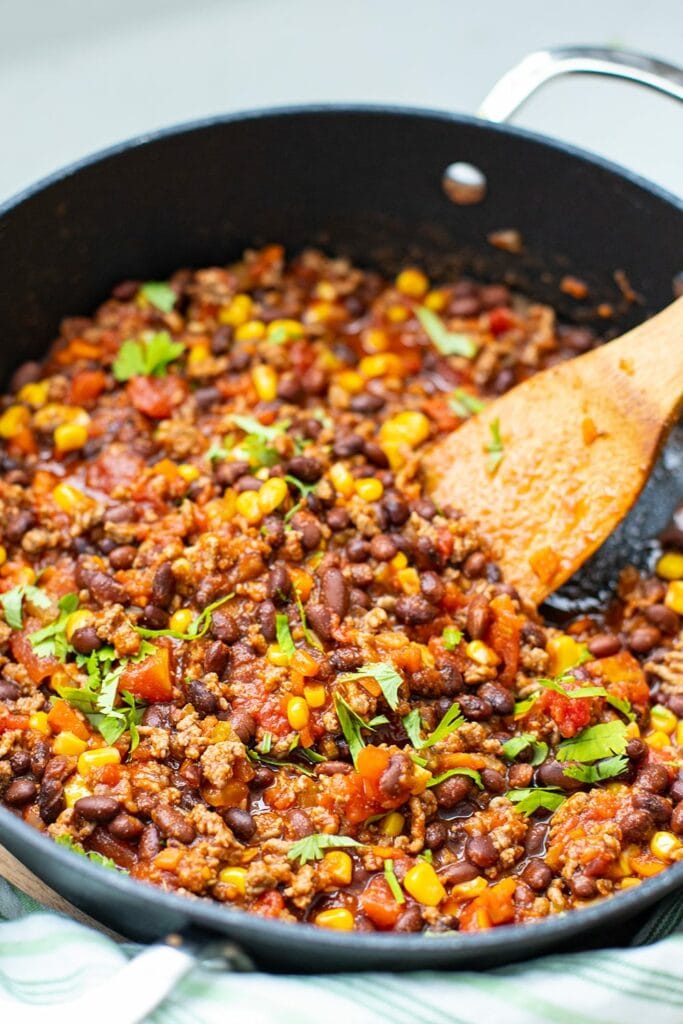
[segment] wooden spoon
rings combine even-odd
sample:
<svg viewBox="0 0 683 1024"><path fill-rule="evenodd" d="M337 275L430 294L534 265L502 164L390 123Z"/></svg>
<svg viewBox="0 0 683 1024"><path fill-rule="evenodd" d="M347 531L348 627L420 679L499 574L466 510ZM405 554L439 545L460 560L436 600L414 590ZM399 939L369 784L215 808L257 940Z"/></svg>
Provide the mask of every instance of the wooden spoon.
<svg viewBox="0 0 683 1024"><path fill-rule="evenodd" d="M425 455L426 480L436 502L462 508L476 523L498 559L506 580L536 604L566 581L609 535L633 505L683 404L683 297L661 312L621 337L586 354L543 371L509 391Z"/></svg>

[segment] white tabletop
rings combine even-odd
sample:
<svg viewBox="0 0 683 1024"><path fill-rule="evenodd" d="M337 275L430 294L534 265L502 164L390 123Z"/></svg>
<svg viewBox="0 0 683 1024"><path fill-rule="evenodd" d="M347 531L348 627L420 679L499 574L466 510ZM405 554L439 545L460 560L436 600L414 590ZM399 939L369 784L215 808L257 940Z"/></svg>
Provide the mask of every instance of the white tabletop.
<svg viewBox="0 0 683 1024"><path fill-rule="evenodd" d="M572 4L546 0L305 0L26 0L22 3L0 0L0 122L3 144L0 165L0 200L66 163L124 138L177 122L233 110L310 101L343 100L397 103L473 112L496 78L528 51L552 45L576 43L611 44L637 49L683 65L681 0L572 0ZM517 122L606 155L683 195L683 111L680 104L630 85L592 78L552 84L526 107Z"/></svg>

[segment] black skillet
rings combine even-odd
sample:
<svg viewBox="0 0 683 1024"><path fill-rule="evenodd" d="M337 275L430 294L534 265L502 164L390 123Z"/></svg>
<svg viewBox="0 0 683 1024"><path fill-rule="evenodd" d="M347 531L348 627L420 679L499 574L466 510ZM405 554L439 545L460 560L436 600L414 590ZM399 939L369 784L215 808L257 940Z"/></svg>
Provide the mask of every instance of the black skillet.
<svg viewBox="0 0 683 1024"><path fill-rule="evenodd" d="M61 316L89 311L123 278L159 279L180 266L220 265L236 257L246 245L283 240L291 251L314 244L388 271L416 260L438 277L458 268L489 280L505 280L578 322L590 320L599 302L610 303L616 312L608 327L615 334L669 303L674 280L683 270L683 202L629 173L569 147L520 130L465 116L409 109L326 106L250 113L215 119L137 139L63 171L6 204L0 212L0 307L2 378L21 361L38 356L54 336ZM265 920L209 901L175 896L79 860L0 807L0 841L29 868L72 903L126 936L151 942L171 932L193 933L204 940L226 935L261 967L291 971L490 966L528 957L543 950L613 943L630 932L644 911L683 883L683 863L604 903L521 927L506 927L477 934L443 936L340 933ZM583 49L536 54L508 76L482 108L488 117L500 121L546 79L570 70L636 79L683 100L683 72L636 55ZM658 472L630 520L571 587L570 600L590 600L625 562L648 563L650 538L662 528L683 493L683 439L673 436ZM455 162L468 162L486 176L486 198L469 206L451 201L443 186L444 172ZM562 276L572 273L590 285L590 304L577 302L557 289ZM492 246L486 238L501 229L518 229L524 250L514 254ZM641 302L626 301L613 275L623 270ZM556 613L566 597L554 601Z"/></svg>

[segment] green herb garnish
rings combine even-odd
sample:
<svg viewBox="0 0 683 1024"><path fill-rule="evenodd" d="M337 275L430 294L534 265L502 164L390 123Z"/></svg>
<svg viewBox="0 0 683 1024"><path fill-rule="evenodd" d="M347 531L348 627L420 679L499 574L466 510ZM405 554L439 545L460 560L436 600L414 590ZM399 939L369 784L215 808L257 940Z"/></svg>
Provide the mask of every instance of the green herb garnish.
<svg viewBox="0 0 683 1024"><path fill-rule="evenodd" d="M312 834L294 843L288 852L287 856L289 860L298 860L300 867L309 861L322 859L324 850L345 847L358 847L363 845L350 837L341 835L317 834Z"/></svg>
<svg viewBox="0 0 683 1024"><path fill-rule="evenodd" d="M72 836L66 834L55 837L54 842L58 845L62 846L81 856L85 857L94 863L106 868L116 870L124 873L128 873L126 869L121 867L113 860L95 851L86 851L82 845L73 840Z"/></svg>
<svg viewBox="0 0 683 1024"><path fill-rule="evenodd" d="M394 711L398 705L398 692L403 680L392 664L384 663L370 663L353 672L345 674L340 677L340 681L354 680L372 677L378 683L389 706Z"/></svg>
<svg viewBox="0 0 683 1024"><path fill-rule="evenodd" d="M465 719L461 714L459 705L456 702L449 708L433 731L422 744L423 747L431 747L465 724Z"/></svg>
<svg viewBox="0 0 683 1024"><path fill-rule="evenodd" d="M3 609L5 620L12 629L19 630L23 628L22 604L25 599L32 605L41 609L48 609L51 604L50 598L41 590L35 586L23 584L14 587L0 596L0 604Z"/></svg>
<svg viewBox="0 0 683 1024"><path fill-rule="evenodd" d="M368 722L358 715L339 694L334 694L335 707L341 730L348 744L354 765L356 765L358 755L365 745L361 730L367 729L371 731L379 724L384 724L388 721L384 715L377 716Z"/></svg>
<svg viewBox="0 0 683 1024"><path fill-rule="evenodd" d="M276 630L277 642L282 652L290 659L295 654L296 650L290 629L287 614L276 614Z"/></svg>
<svg viewBox="0 0 683 1024"><path fill-rule="evenodd" d="M449 397L448 403L452 411L460 418L465 419L482 411L486 406L486 404L462 388L456 388Z"/></svg>
<svg viewBox="0 0 683 1024"><path fill-rule="evenodd" d="M197 640L203 638L210 628L214 611L232 598L234 594L230 593L209 605L198 614L188 628L187 632L183 633L172 629L164 629L154 630L136 626L134 627L140 636L149 638L156 637L171 637L178 640L187 641Z"/></svg>
<svg viewBox="0 0 683 1024"><path fill-rule="evenodd" d="M68 643L66 637L66 623L68 618L79 606L78 594L72 593L66 595L59 600L58 605L59 613L57 618L51 623L40 630L30 634L29 639L35 654L40 658L55 657L61 661L65 661L68 651Z"/></svg>
<svg viewBox="0 0 683 1024"><path fill-rule="evenodd" d="M253 749L247 749L247 756L251 759L274 769L290 768L303 774L311 778L315 777L312 770L299 763L280 760L273 757L266 756L265 754Z"/></svg>
<svg viewBox="0 0 683 1024"><path fill-rule="evenodd" d="M603 697L610 705L623 714L631 721L635 720L635 715L628 700L611 695L603 686L598 684L594 685L582 686L574 690L568 690L563 684L569 681L576 681L573 676L565 674L557 679L539 679L538 681L541 686L559 693L565 697L571 699L595 697ZM587 660L593 660L587 649L583 658L577 664L581 664Z"/></svg>
<svg viewBox="0 0 683 1024"><path fill-rule="evenodd" d="M152 305L161 311L167 314L172 311L177 300L177 295L171 286L166 282L155 282L151 281L142 285L138 294L142 296Z"/></svg>
<svg viewBox="0 0 683 1024"><path fill-rule="evenodd" d="M434 787L447 779L454 776L459 775L468 777L474 781L478 788L483 789L484 787L481 778L480 773L476 770L463 767L459 767L450 769L439 775L434 777L427 783L427 787Z"/></svg>
<svg viewBox="0 0 683 1024"><path fill-rule="evenodd" d="M534 705L540 696L540 692L535 692L525 699L515 703L513 713L515 717L524 717Z"/></svg>
<svg viewBox="0 0 683 1024"><path fill-rule="evenodd" d="M429 338L437 349L443 355L458 355L470 359L477 355L478 347L472 337L463 333L451 332L437 314L425 307L416 307L416 314L422 326Z"/></svg>
<svg viewBox="0 0 683 1024"><path fill-rule="evenodd" d="M405 897L399 883L395 872L393 859L387 859L384 863L384 873L385 877L393 896L397 903L401 904L405 903Z"/></svg>
<svg viewBox="0 0 683 1024"><path fill-rule="evenodd" d="M180 357L186 348L181 342L174 342L167 331L155 333L150 339L137 340L129 339L122 343L112 367L115 379L120 382L124 382L135 376L165 376L169 364Z"/></svg>
<svg viewBox="0 0 683 1024"><path fill-rule="evenodd" d="M521 788L508 791L505 795L509 800L517 805L517 810L526 816L533 814L536 810L543 809L555 812L564 801L566 796L558 789L553 787L546 788Z"/></svg>
<svg viewBox="0 0 683 1024"><path fill-rule="evenodd" d="M491 436L491 440L486 444L484 449L489 455L487 462L487 471L492 477L496 473L504 457L504 447L500 431L500 423L497 416L489 425Z"/></svg>
<svg viewBox="0 0 683 1024"><path fill-rule="evenodd" d="M444 627L442 634L442 640L444 647L447 651L453 651L460 643L462 639L462 631L452 626Z"/></svg>
<svg viewBox="0 0 683 1024"><path fill-rule="evenodd" d="M308 644L313 647L324 653L324 648L322 644L315 634L308 628L306 615L303 604L295 585L294 588L295 601L299 614L302 631L305 639Z"/></svg>
<svg viewBox="0 0 683 1024"><path fill-rule="evenodd" d="M586 728L574 737L561 743L556 751L559 760L575 760L581 762L592 762L614 755L620 755L625 752L628 741L625 724L619 719Z"/></svg>
<svg viewBox="0 0 683 1024"><path fill-rule="evenodd" d="M419 710L415 707L410 713L402 718L402 722L406 733L413 747L420 749L423 742L421 736L421 720Z"/></svg>
<svg viewBox="0 0 683 1024"><path fill-rule="evenodd" d="M272 745L272 733L268 731L263 733L260 745L261 751L263 754L267 754L270 752Z"/></svg>
<svg viewBox="0 0 683 1024"><path fill-rule="evenodd" d="M532 753L532 757L529 763L533 766L541 764L546 758L549 750L548 746L545 742L537 740L537 737L529 733L522 733L509 739L503 744L501 749L504 756L513 761L521 753L531 747Z"/></svg>
<svg viewBox="0 0 683 1024"><path fill-rule="evenodd" d="M627 769L629 762L625 756L620 755L603 759L592 765L585 764L568 766L563 769L563 774L567 776L588 784L595 784L620 775Z"/></svg>
<svg viewBox="0 0 683 1024"><path fill-rule="evenodd" d="M246 435L233 450L241 453L253 468L274 466L280 459L280 455L274 447L275 440L284 434L290 424L289 419L268 427L253 417L235 414L231 416L231 421Z"/></svg>

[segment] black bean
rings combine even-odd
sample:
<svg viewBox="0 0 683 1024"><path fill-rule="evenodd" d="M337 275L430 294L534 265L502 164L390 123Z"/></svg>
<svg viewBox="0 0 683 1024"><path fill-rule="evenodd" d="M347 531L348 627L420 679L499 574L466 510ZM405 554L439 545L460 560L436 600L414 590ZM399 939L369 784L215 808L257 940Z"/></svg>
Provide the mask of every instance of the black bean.
<svg viewBox="0 0 683 1024"><path fill-rule="evenodd" d="M350 524L350 517L346 509L339 507L334 507L326 513L326 523L333 532L339 532L348 528Z"/></svg>
<svg viewBox="0 0 683 1024"><path fill-rule="evenodd" d="M160 806L152 810L152 819L163 835L186 845L192 843L196 835L194 827L185 817L182 813L169 806Z"/></svg>
<svg viewBox="0 0 683 1024"><path fill-rule="evenodd" d="M330 664L333 669L338 672L350 672L360 667L363 663L363 656L359 648L350 646L346 647L338 647L331 652L329 658Z"/></svg>
<svg viewBox="0 0 683 1024"><path fill-rule="evenodd" d="M279 563L272 567L269 573L267 584L267 590L269 598L276 604L282 604L286 603L291 594L292 587L291 580L286 568L283 564Z"/></svg>
<svg viewBox="0 0 683 1024"><path fill-rule="evenodd" d="M483 721L487 720L493 715L494 711L490 702L486 699L474 694L466 693L459 696L459 703L462 711L466 718L476 721Z"/></svg>
<svg viewBox="0 0 683 1024"><path fill-rule="evenodd" d="M432 571L426 571L420 575L420 586L421 592L425 599L429 601L432 605L437 606L442 602L445 594L445 587L440 576Z"/></svg>
<svg viewBox="0 0 683 1024"><path fill-rule="evenodd" d="M683 718L683 693L674 693L667 697L666 703L678 718Z"/></svg>
<svg viewBox="0 0 683 1024"><path fill-rule="evenodd" d="M482 552L476 551L467 556L462 567L462 571L466 578L471 579L480 578L484 573L486 569L486 557Z"/></svg>
<svg viewBox="0 0 683 1024"><path fill-rule="evenodd" d="M415 933L421 931L423 924L422 913L418 905L414 905L404 910L398 918L394 927L395 931L401 933Z"/></svg>
<svg viewBox="0 0 683 1024"><path fill-rule="evenodd" d="M291 475L304 482L309 484L316 483L320 478L325 470L322 462L315 457L303 456L295 456L286 463L286 472Z"/></svg>
<svg viewBox="0 0 683 1024"><path fill-rule="evenodd" d="M669 794L675 804L683 800L683 773L679 772L671 786ZM16 774L20 774L20 772L16 772ZM10 762L12 764L11 759Z"/></svg>
<svg viewBox="0 0 683 1024"><path fill-rule="evenodd" d="M472 880L480 876L480 869L467 860L463 860L450 863L438 868L438 877L445 885L458 885Z"/></svg>
<svg viewBox="0 0 683 1024"><path fill-rule="evenodd" d="M391 798L398 796L403 792L404 788L402 780L406 777L407 765L405 754L395 754L390 757L389 763L386 768L380 776L379 787L383 794Z"/></svg>
<svg viewBox="0 0 683 1024"><path fill-rule="evenodd" d="M487 682L481 685L477 691L477 695L487 701L491 706L495 714L502 715L508 715L513 713L515 700L513 693L508 689L500 684Z"/></svg>
<svg viewBox="0 0 683 1024"><path fill-rule="evenodd" d="M360 453L364 447L364 441L362 437L356 434L348 434L337 437L333 446L333 454L336 459L347 458Z"/></svg>
<svg viewBox="0 0 683 1024"><path fill-rule="evenodd" d="M351 582L357 587L363 589L371 586L375 578L373 568L367 563L356 563L351 565Z"/></svg>
<svg viewBox="0 0 683 1024"><path fill-rule="evenodd" d="M220 678L224 673L229 661L230 653L228 646L219 640L214 640L209 646L204 654L203 663L203 668L205 673L215 673Z"/></svg>
<svg viewBox="0 0 683 1024"><path fill-rule="evenodd" d="M21 750L17 750L10 755L9 760L10 767L14 776L20 776L28 773L31 768L31 758L27 751Z"/></svg>
<svg viewBox="0 0 683 1024"><path fill-rule="evenodd" d="M229 349L233 338L234 330L231 325L220 325L212 336L210 344L211 351L213 355L224 355Z"/></svg>
<svg viewBox="0 0 683 1024"><path fill-rule="evenodd" d="M378 395L374 395L367 392L355 395L351 398L350 407L352 411L364 415L372 414L381 410L385 403L385 399Z"/></svg>
<svg viewBox="0 0 683 1024"><path fill-rule="evenodd" d="M632 801L635 808L647 811L658 824L664 824L669 821L672 811L672 801L666 798L648 791L636 789L633 794Z"/></svg>
<svg viewBox="0 0 683 1024"><path fill-rule="evenodd" d="M654 822L652 817L646 810L636 809L623 812L617 815L616 821L620 828L624 842L629 843L641 843L648 840L654 827Z"/></svg>
<svg viewBox="0 0 683 1024"><path fill-rule="evenodd" d="M378 561L389 561L394 558L398 551L397 545L393 538L387 534L380 533L374 536L370 543L370 553L372 557Z"/></svg>
<svg viewBox="0 0 683 1024"><path fill-rule="evenodd" d="M433 791L436 797L438 805L447 809L451 809L464 800L471 793L472 787L471 781L466 776L455 775L445 780L434 787Z"/></svg>
<svg viewBox="0 0 683 1024"><path fill-rule="evenodd" d="M187 696L189 701L195 708L201 717L209 715L216 715L219 709L219 705L217 697L199 680L194 679L187 682Z"/></svg>
<svg viewBox="0 0 683 1024"><path fill-rule="evenodd" d="M326 389L327 381L324 371L318 367L313 366L304 372L301 381L303 387L307 394L317 395L322 393Z"/></svg>
<svg viewBox="0 0 683 1024"><path fill-rule="evenodd" d="M102 606L113 604L127 604L129 600L127 592L124 587L107 574L98 570L89 571L88 581L86 586L96 602Z"/></svg>
<svg viewBox="0 0 683 1024"><path fill-rule="evenodd" d="M141 834L144 827L142 823L139 819L125 812L121 812L108 824L108 831L116 838L125 841L131 841L137 839Z"/></svg>
<svg viewBox="0 0 683 1024"><path fill-rule="evenodd" d="M131 545L119 545L109 552L109 562L113 569L118 570L126 570L132 567L136 556L136 548Z"/></svg>
<svg viewBox="0 0 683 1024"><path fill-rule="evenodd" d="M410 625L424 624L433 620L435 615L435 609L427 600L419 595L404 595L399 598L396 603L395 610L396 616L403 622Z"/></svg>
<svg viewBox="0 0 683 1024"><path fill-rule="evenodd" d="M369 557L370 551L370 546L368 542L359 537L352 537L346 545L346 554L350 562L355 563L359 563L364 561Z"/></svg>
<svg viewBox="0 0 683 1024"><path fill-rule="evenodd" d="M556 786L566 791L574 791L582 788L582 783L578 780L570 777L564 774L564 767L571 764L575 764L575 762L560 762L553 760L544 762L538 770L538 778L540 783L544 786Z"/></svg>
<svg viewBox="0 0 683 1024"><path fill-rule="evenodd" d="M138 848L139 854L142 860L152 860L161 851L161 839L159 830L155 825L151 823L144 827L141 834Z"/></svg>
<svg viewBox="0 0 683 1024"><path fill-rule="evenodd" d="M168 628L169 622L169 615L167 611L152 604L149 604L145 606L139 619L139 625L147 629L151 629L155 630Z"/></svg>
<svg viewBox="0 0 683 1024"><path fill-rule="evenodd" d="M653 762L648 764L639 771L637 778L637 785L643 789L653 793L660 794L665 792L669 786L669 775L667 769L662 765Z"/></svg>
<svg viewBox="0 0 683 1024"><path fill-rule="evenodd" d="M282 400L289 403L299 403L305 395L299 378L294 373L285 373L280 376L277 387L277 397Z"/></svg>
<svg viewBox="0 0 683 1024"><path fill-rule="evenodd" d="M546 636L545 632L537 623L528 622L522 627L521 634L521 639L532 647L544 649L546 644Z"/></svg>
<svg viewBox="0 0 683 1024"><path fill-rule="evenodd" d="M257 766L254 772L254 775L250 783L253 788L258 789L264 789L271 785L275 779L275 772L266 766Z"/></svg>
<svg viewBox="0 0 683 1024"><path fill-rule="evenodd" d="M665 633L675 635L679 629L679 617L674 611L663 604L654 604L647 607L644 613L648 621Z"/></svg>
<svg viewBox="0 0 683 1024"><path fill-rule="evenodd" d="M410 510L408 504L398 492L390 490L385 491L382 501L382 508L386 513L390 523L394 526L401 526L407 521L410 515Z"/></svg>
<svg viewBox="0 0 683 1024"><path fill-rule="evenodd" d="M542 860L538 858L534 858L530 860L521 873L522 880L535 892L539 893L545 891L553 878L553 873L550 867Z"/></svg>
<svg viewBox="0 0 683 1024"><path fill-rule="evenodd" d="M439 674L441 681L441 687L443 692L446 697L451 697L460 693L464 686L464 682L462 674L455 665L448 663L439 667Z"/></svg>
<svg viewBox="0 0 683 1024"><path fill-rule="evenodd" d="M98 637L96 629L93 625L85 625L75 630L71 639L71 644L76 652L83 655L87 655L99 649L102 645L102 640Z"/></svg>
<svg viewBox="0 0 683 1024"><path fill-rule="evenodd" d="M35 526L37 521L34 513L29 510L21 510L13 515L9 516L5 525L4 534L6 539L13 543L19 543L27 532Z"/></svg>
<svg viewBox="0 0 683 1024"><path fill-rule="evenodd" d="M590 899L596 896L598 892L597 884L595 880L587 875L577 872L570 881L570 886L574 895L580 899Z"/></svg>
<svg viewBox="0 0 683 1024"><path fill-rule="evenodd" d="M27 361L19 366L14 372L10 379L9 389L12 393L16 393L27 384L36 382L40 380L42 375L42 368L40 363L36 361Z"/></svg>
<svg viewBox="0 0 683 1024"><path fill-rule="evenodd" d="M0 701L6 702L19 700L21 694L21 690L18 684L8 679L0 678Z"/></svg>
<svg viewBox="0 0 683 1024"><path fill-rule="evenodd" d="M587 646L590 653L596 658L610 657L618 653L621 649L622 645L618 637L612 634L603 633L595 636L589 640Z"/></svg>
<svg viewBox="0 0 683 1024"><path fill-rule="evenodd" d="M234 485L235 490L239 493L250 491L255 492L260 490L262 483L257 477L251 474L243 474L237 479Z"/></svg>
<svg viewBox="0 0 683 1024"><path fill-rule="evenodd" d="M237 807L231 808L224 812L223 817L226 823L238 840L242 842L248 841L254 834L256 830L256 823L250 813Z"/></svg>
<svg viewBox="0 0 683 1024"><path fill-rule="evenodd" d="M55 778L47 778L42 782L38 799L38 806L40 817L45 824L50 824L54 823L66 806L64 794L64 788L62 782Z"/></svg>
<svg viewBox="0 0 683 1024"><path fill-rule="evenodd" d="M276 638L276 609L272 600L268 599L259 604L256 609L256 618L262 633L264 639L270 643L275 642Z"/></svg>
<svg viewBox="0 0 683 1024"><path fill-rule="evenodd" d="M165 561L159 566L154 574L151 591L151 602L159 607L167 609L175 594L176 584L175 578L170 561Z"/></svg>
<svg viewBox="0 0 683 1024"><path fill-rule="evenodd" d="M498 859L498 852L491 838L487 835L478 835L469 837L465 845L465 854L468 859L478 867L483 868L488 868L494 865Z"/></svg>
<svg viewBox="0 0 683 1024"><path fill-rule="evenodd" d="M314 550L319 546L322 536L322 530L317 520L309 513L300 512L292 520L292 526L301 536L301 542L304 549L308 551Z"/></svg>
<svg viewBox="0 0 683 1024"><path fill-rule="evenodd" d="M314 631L320 638L328 641L333 639L333 633L339 624L339 616L324 604L317 603L313 603L306 606L306 614L309 622Z"/></svg>
<svg viewBox="0 0 683 1024"><path fill-rule="evenodd" d="M483 768L480 773L482 782L487 791L496 794L504 792L507 788L505 777L501 773L494 769L488 768Z"/></svg>
<svg viewBox="0 0 683 1024"><path fill-rule="evenodd" d="M636 629L628 636L627 641L629 649L635 653L645 654L658 644L661 639L661 634L659 629L654 626L641 626Z"/></svg>
<svg viewBox="0 0 683 1024"><path fill-rule="evenodd" d="M5 791L4 798L7 803L11 806L21 806L34 800L37 792L37 786L31 779L25 778L20 778L12 781Z"/></svg>
<svg viewBox="0 0 683 1024"><path fill-rule="evenodd" d="M171 721L173 705L169 703L157 703L148 705L143 713L142 724L146 726L169 730L171 727Z"/></svg>
<svg viewBox="0 0 683 1024"><path fill-rule="evenodd" d="M349 604L349 587L340 569L331 567L323 573L321 581L321 600L325 606L338 615L340 619L344 618L348 610Z"/></svg>
<svg viewBox="0 0 683 1024"><path fill-rule="evenodd" d="M51 755L51 748L50 744L43 740L39 740L34 745L30 755L31 763L31 771L36 778L42 778Z"/></svg>
<svg viewBox="0 0 683 1024"><path fill-rule="evenodd" d="M477 316L481 310L481 304L479 300L475 295L470 296L454 297L450 302L448 308L448 314L452 316L463 317L470 317Z"/></svg>
<svg viewBox="0 0 683 1024"><path fill-rule="evenodd" d="M673 811L671 816L670 827L673 832L677 835L683 835L683 803L679 803Z"/></svg>
<svg viewBox="0 0 683 1024"><path fill-rule="evenodd" d="M448 829L444 822L440 820L436 820L427 825L425 831L425 846L431 850L437 850L442 848L445 844L448 837Z"/></svg>
<svg viewBox="0 0 683 1024"><path fill-rule="evenodd" d="M251 364L251 351L237 343L232 349L229 356L229 365L231 370L238 372L244 371Z"/></svg>
<svg viewBox="0 0 683 1024"><path fill-rule="evenodd" d="M637 761L642 760L648 751L647 745L642 739L635 738L628 741L626 748L626 753L630 760Z"/></svg>
<svg viewBox="0 0 683 1024"><path fill-rule="evenodd" d="M257 728L256 722L252 714L243 710L234 710L231 714L229 720L235 732L241 741L245 744L249 743L254 736Z"/></svg>
<svg viewBox="0 0 683 1024"><path fill-rule="evenodd" d="M542 852L544 846L548 828L546 823L540 822L534 822L529 827L524 841L525 853L529 856L534 856Z"/></svg>
<svg viewBox="0 0 683 1024"><path fill-rule="evenodd" d="M134 522L138 517L138 511L134 505L125 503L119 503L107 509L104 516L105 522L117 523L117 524Z"/></svg>
<svg viewBox="0 0 683 1024"><path fill-rule="evenodd" d="M203 410L207 410L221 401L222 397L220 390L214 386L199 387L194 393L194 399L199 409Z"/></svg>
<svg viewBox="0 0 683 1024"><path fill-rule="evenodd" d="M230 462L222 461L214 468L214 478L219 486L225 489L232 487L243 476L249 473L250 469L249 463L245 461L240 461Z"/></svg>
<svg viewBox="0 0 683 1024"><path fill-rule="evenodd" d="M112 797L104 795L95 795L93 796L83 797L76 801L74 805L74 811L87 821L102 823L110 821L118 814L121 808L120 801Z"/></svg>
<svg viewBox="0 0 683 1024"><path fill-rule="evenodd" d="M373 465L380 468L389 468L389 461L385 453L379 444L371 440L367 440L364 445L364 454L367 460Z"/></svg>

